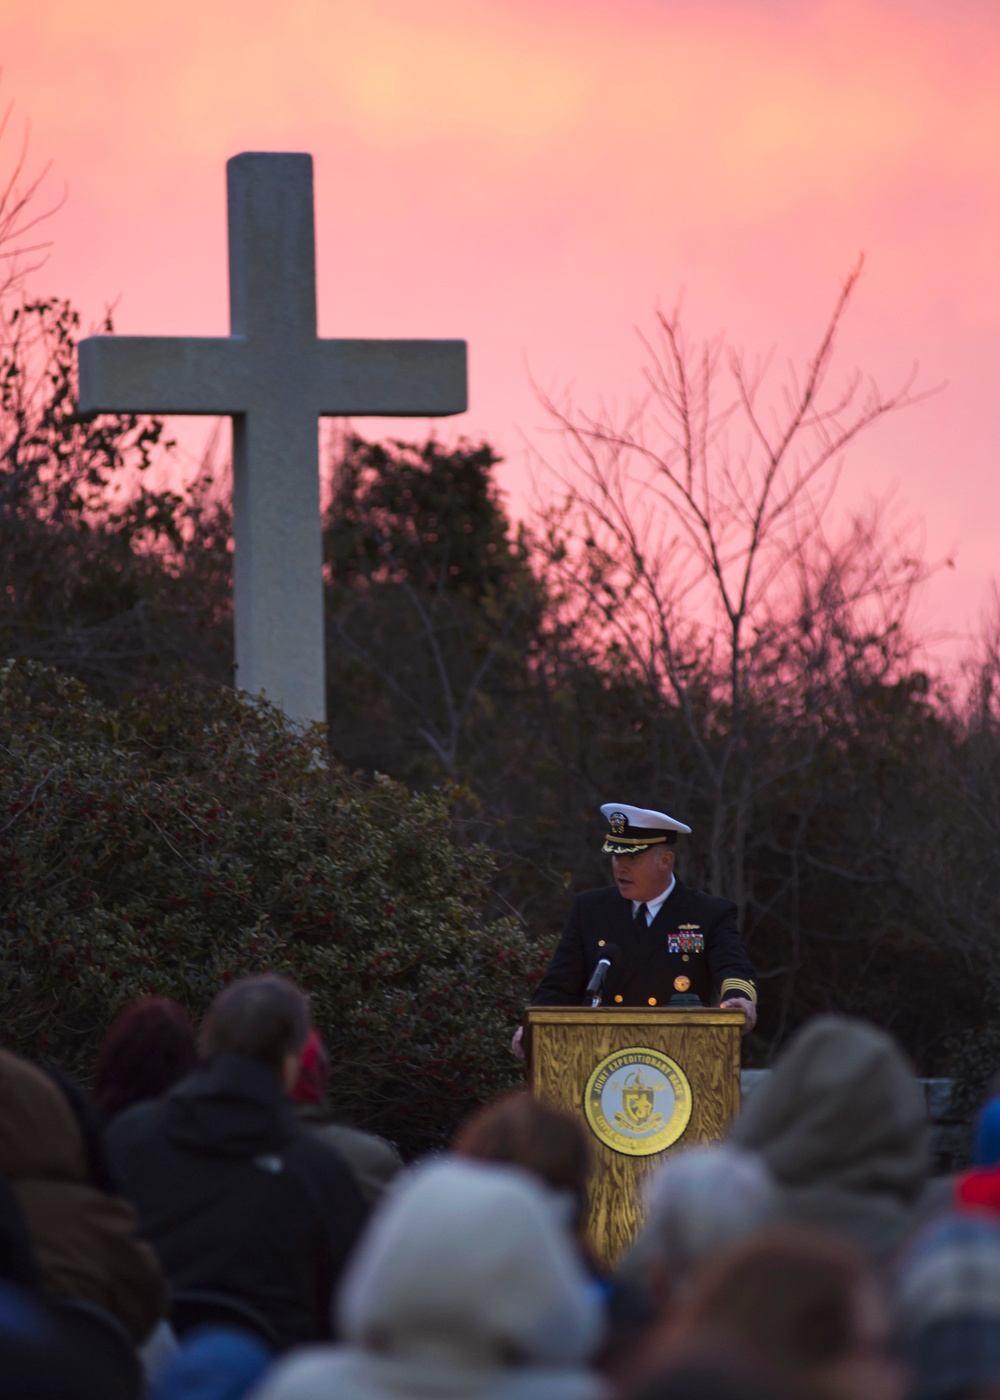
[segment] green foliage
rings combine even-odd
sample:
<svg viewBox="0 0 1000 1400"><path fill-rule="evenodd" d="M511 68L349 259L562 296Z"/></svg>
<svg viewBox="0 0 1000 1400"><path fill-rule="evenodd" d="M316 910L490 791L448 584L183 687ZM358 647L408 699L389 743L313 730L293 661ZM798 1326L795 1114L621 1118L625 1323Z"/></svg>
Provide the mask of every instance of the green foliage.
<svg viewBox="0 0 1000 1400"><path fill-rule="evenodd" d="M321 733L299 734L274 709L223 690L200 694L182 688L136 696L116 710L88 696L81 685L24 662L0 672L0 1009L7 1046L88 1074L101 1036L118 1007L137 995L171 994L199 1015L228 979L264 969L283 971L307 989L336 1066L331 1095L338 1109L359 1124L387 1133L412 1152L441 1143L468 1108L507 1087L518 1077L505 1044L540 965L514 921L484 919L494 861L483 847L465 842L453 823L450 790L414 795L385 777L368 782L328 763Z"/></svg>

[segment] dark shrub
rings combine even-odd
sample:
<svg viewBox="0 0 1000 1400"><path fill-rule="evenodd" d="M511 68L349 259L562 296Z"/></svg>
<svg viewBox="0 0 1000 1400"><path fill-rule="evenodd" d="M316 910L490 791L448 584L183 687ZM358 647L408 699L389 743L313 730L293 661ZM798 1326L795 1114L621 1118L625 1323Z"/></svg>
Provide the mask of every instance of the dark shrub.
<svg viewBox="0 0 1000 1400"><path fill-rule="evenodd" d="M116 711L89 696L80 684L28 663L11 663L0 671L0 1005L5 1043L13 1049L91 1077L98 1045L122 1005L141 996L171 996L199 1017L232 977L268 970L290 977L307 991L334 1065L329 1097L336 1110L415 1151L443 1142L468 1110L518 1081L506 1044L541 959L514 922L485 916L494 864L484 847L464 843L452 819L450 790L415 795L387 778L363 779L330 763L321 731L298 733L275 708L228 691L166 690L134 698Z"/></svg>

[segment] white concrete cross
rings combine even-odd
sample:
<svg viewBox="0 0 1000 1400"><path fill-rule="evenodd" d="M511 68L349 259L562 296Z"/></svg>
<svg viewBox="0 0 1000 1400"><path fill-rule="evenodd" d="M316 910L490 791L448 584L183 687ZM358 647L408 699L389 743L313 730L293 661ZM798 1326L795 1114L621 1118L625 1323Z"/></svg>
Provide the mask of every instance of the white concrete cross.
<svg viewBox="0 0 1000 1400"><path fill-rule="evenodd" d="M317 339L312 159L308 154L243 153L227 163L231 334L228 338L94 336L79 343L79 412L229 415L233 417L235 658L239 688L269 696L297 721L325 719L324 646L318 444L318 416L442 416L463 412L467 407L466 342Z"/></svg>

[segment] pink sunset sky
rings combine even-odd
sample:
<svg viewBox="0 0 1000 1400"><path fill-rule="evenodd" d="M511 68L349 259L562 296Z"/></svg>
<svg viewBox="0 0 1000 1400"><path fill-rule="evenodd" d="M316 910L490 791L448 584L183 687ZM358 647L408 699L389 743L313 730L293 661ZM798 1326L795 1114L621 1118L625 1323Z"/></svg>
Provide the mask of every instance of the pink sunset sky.
<svg viewBox="0 0 1000 1400"><path fill-rule="evenodd" d="M722 331L736 344L801 360L815 345L845 274L863 250L867 265L838 350L841 375L860 367L890 392L919 364L918 388L947 383L939 394L878 426L847 458L837 502L844 511L893 489L900 513L923 523L928 558L955 558L928 586L918 616L935 649L947 654L978 624L997 571L1000 314L1000 6L991 0L445 0L4 0L1 23L4 96L31 125L31 162L53 162L46 188L67 198L46 228L54 243L33 290L70 296L91 325L114 302L116 329L127 333L224 334L228 331L224 161L241 150L306 150L315 156L320 329L325 336L462 336L470 342L471 410L438 431L490 439L508 458L499 476L515 514L528 498L528 443L557 456L531 381L592 406L599 396L625 405L640 391L638 327L649 328L655 304L671 307L683 287L686 329L695 339ZM421 437L426 423L397 421L392 433Z"/></svg>

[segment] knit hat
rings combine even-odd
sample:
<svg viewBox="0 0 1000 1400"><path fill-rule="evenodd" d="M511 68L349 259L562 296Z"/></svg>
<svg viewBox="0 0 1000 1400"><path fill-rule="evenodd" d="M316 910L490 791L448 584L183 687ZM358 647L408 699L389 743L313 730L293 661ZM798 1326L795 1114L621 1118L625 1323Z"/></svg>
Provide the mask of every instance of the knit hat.
<svg viewBox="0 0 1000 1400"><path fill-rule="evenodd" d="M1000 1214L1000 1167L985 1167L973 1169L959 1177L955 1187L955 1205L957 1210L964 1211L968 1209L989 1211L995 1214Z"/></svg>
<svg viewBox="0 0 1000 1400"><path fill-rule="evenodd" d="M290 1095L291 1099L297 1103L321 1103L325 1100L330 1073L330 1061L325 1046L319 1033L313 1029L309 1033L302 1052L299 1073Z"/></svg>
<svg viewBox="0 0 1000 1400"><path fill-rule="evenodd" d="M903 1257L897 1270L894 1293L894 1315L901 1353L916 1377L912 1400L941 1400L971 1388L1000 1384L1000 1226L982 1215L948 1215L934 1222L916 1240Z"/></svg>
<svg viewBox="0 0 1000 1400"><path fill-rule="evenodd" d="M445 1156L400 1175L383 1198L347 1267L339 1289L338 1330L343 1344L302 1348L278 1363L253 1396L258 1400L446 1400L608 1400L606 1384L586 1363L602 1341L604 1304L559 1216L551 1191L520 1168Z"/></svg>

